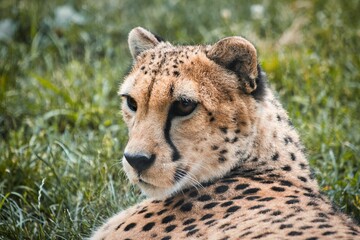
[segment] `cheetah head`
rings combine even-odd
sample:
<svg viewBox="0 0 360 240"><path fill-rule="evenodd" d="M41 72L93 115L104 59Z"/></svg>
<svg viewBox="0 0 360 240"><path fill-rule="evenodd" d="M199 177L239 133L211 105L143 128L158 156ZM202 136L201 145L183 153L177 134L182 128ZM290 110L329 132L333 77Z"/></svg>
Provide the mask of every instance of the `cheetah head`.
<svg viewBox="0 0 360 240"><path fill-rule="evenodd" d="M211 181L224 175L236 166L241 165L242 160L248 156L253 143L256 103L260 101L265 90L254 46L242 37L227 37L212 45L202 46L174 46L142 28L138 27L129 32L129 46L134 62L133 67L120 88L119 93L122 98L122 113L129 130L129 140L124 151L123 167L131 182L137 184L146 195L157 198L163 198L190 186L198 186L203 182Z"/></svg>

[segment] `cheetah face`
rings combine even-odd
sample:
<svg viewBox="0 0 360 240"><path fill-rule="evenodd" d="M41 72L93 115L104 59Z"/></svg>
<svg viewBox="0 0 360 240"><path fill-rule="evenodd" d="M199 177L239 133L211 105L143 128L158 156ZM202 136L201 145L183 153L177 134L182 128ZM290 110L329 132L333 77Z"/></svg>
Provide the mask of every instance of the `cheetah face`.
<svg viewBox="0 0 360 240"><path fill-rule="evenodd" d="M167 42L163 42L153 34L141 28L134 28L129 35L129 45L134 61L133 69L125 79L120 89L119 93L122 98L122 113L129 130L129 140L124 151L123 167L130 181L138 185L147 196L158 198L163 198L190 186L201 187L200 183L205 182L224 175L248 156L254 130L254 121L252 112L256 111L256 94L260 95L257 86L259 79L255 48L247 41L239 37L228 38L221 40L213 46L173 46Z"/></svg>

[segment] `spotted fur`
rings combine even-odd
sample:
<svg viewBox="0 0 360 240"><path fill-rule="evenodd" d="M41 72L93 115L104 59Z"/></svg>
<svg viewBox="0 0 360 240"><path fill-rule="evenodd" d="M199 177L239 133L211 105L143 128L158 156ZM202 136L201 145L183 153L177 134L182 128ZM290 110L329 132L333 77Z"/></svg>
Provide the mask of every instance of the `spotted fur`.
<svg viewBox="0 0 360 240"><path fill-rule="evenodd" d="M129 141L124 152L123 167L130 181L138 185L149 198L111 218L93 235L92 239L112 240L117 239L292 239L359 239L360 229L354 222L335 208L326 197L319 192L318 185L312 174L298 135L290 121L286 112L266 84L265 77L257 61L256 51L252 44L240 37L224 38L213 45L199 46L174 46L142 28L134 28L129 35L129 47L134 60L133 68L118 91L123 98L122 110L124 119L129 128Z"/></svg>

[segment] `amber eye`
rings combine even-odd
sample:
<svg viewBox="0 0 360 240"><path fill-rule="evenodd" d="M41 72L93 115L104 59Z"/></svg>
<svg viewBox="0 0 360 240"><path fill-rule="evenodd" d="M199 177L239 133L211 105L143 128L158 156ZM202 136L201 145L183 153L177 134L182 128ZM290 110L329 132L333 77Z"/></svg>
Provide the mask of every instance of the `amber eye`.
<svg viewBox="0 0 360 240"><path fill-rule="evenodd" d="M135 112L137 109L137 104L135 100L131 97L129 96L125 96L126 98L127 104L130 110Z"/></svg>
<svg viewBox="0 0 360 240"><path fill-rule="evenodd" d="M192 113L196 108L198 103L194 101L186 99L180 99L182 100L175 101L172 106L170 111L173 115L178 116L186 116Z"/></svg>

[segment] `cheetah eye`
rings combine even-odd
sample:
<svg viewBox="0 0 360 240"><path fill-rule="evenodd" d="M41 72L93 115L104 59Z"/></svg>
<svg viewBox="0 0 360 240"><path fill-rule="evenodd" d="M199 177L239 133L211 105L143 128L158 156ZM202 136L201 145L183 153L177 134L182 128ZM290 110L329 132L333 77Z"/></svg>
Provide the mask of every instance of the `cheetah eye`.
<svg viewBox="0 0 360 240"><path fill-rule="evenodd" d="M186 116L192 113L196 108L198 104L197 102L191 100L185 99L180 99L182 100L178 100L173 103L171 109L171 113L175 115L176 116Z"/></svg>
<svg viewBox="0 0 360 240"><path fill-rule="evenodd" d="M127 104L130 110L136 112L137 108L137 104L135 100L131 97L127 95L123 97L126 97Z"/></svg>

